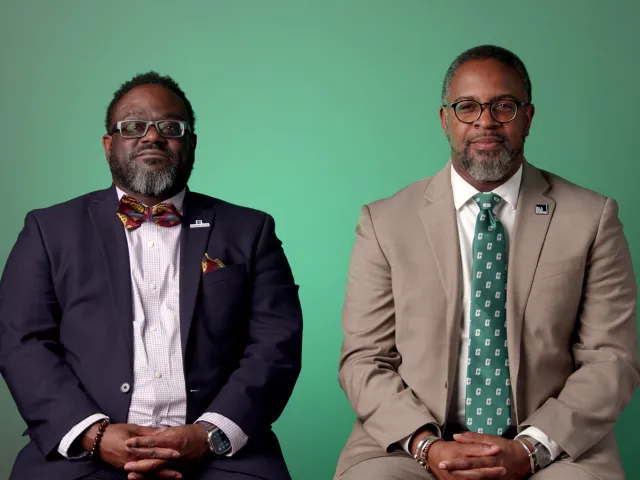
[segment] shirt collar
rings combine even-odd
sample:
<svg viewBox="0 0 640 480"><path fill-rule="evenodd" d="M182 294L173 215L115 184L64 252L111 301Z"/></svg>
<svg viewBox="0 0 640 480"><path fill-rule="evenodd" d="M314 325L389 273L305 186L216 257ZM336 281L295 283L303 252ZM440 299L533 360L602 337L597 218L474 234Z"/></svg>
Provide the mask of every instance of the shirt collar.
<svg viewBox="0 0 640 480"><path fill-rule="evenodd" d="M184 200L186 192L186 188L183 188L179 193L159 203L173 203L176 208L180 214L183 214L183 210ZM126 193L124 192L116 186L116 189L118 196L119 201Z"/></svg>
<svg viewBox="0 0 640 480"><path fill-rule="evenodd" d="M472 197L480 192L468 183L457 173L455 169L451 165L451 182L453 193L455 209L459 211ZM517 171L508 181L496 188L491 193L497 194L515 210L517 206L517 202L521 183L523 169L522 164Z"/></svg>

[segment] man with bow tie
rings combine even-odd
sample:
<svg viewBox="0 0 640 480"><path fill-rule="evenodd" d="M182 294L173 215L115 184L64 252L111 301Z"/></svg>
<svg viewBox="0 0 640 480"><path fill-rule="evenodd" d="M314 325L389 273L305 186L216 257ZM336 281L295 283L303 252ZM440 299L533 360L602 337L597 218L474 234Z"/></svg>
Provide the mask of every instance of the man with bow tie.
<svg viewBox="0 0 640 480"><path fill-rule="evenodd" d="M174 80L149 71L121 85L108 108L103 146L113 179L113 187L30 213L6 264L0 285L0 370L26 424L30 441L17 456L10 479L103 479L182 478L232 480L255 478L282 480L290 478L276 437L270 428L287 403L301 368L302 317L297 288L270 215L189 191L187 184L193 167L196 147L195 117L191 104Z"/></svg>
<svg viewBox="0 0 640 480"><path fill-rule="evenodd" d="M474 47L455 58L444 79L440 112L441 126L450 144L451 161L435 176L416 182L391 197L364 206L356 231L343 314L344 339L339 380L358 418L338 463L335 480L413 480L490 479L583 480L624 478L612 427L629 401L640 379L637 350L636 285L631 260L615 201L534 167L524 159L524 144L534 116L529 75L522 61L513 53L494 45Z"/></svg>

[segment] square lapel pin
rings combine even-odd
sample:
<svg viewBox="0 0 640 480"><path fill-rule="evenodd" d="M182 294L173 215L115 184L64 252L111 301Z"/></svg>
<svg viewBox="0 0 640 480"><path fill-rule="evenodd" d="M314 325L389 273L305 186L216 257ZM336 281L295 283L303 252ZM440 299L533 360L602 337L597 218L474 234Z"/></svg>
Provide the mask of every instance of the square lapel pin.
<svg viewBox="0 0 640 480"><path fill-rule="evenodd" d="M535 211L536 214L539 215L548 215L549 211L548 206L548 204L536 204Z"/></svg>

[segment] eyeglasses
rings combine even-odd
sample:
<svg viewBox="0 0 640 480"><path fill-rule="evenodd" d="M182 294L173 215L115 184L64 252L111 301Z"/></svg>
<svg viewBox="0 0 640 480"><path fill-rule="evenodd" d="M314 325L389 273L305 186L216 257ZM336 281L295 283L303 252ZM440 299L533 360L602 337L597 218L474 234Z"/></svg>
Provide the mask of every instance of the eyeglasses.
<svg viewBox="0 0 640 480"><path fill-rule="evenodd" d="M178 138L183 137L186 131L191 131L190 127L187 122L178 120L162 120L156 121L134 120L124 120L116 123L109 133L111 135L118 130L123 138L143 138L147 133L150 125L153 125L161 136L165 138Z"/></svg>
<svg viewBox="0 0 640 480"><path fill-rule="evenodd" d="M449 104L443 104L444 107L450 107L454 109L455 115L458 120L464 123L470 124L476 121L481 117L485 105L488 105L492 118L498 122L503 123L507 123L513 120L516 116L518 111L518 107L531 105L529 102L521 102L510 100L503 99L492 102L481 103L473 100L465 100Z"/></svg>

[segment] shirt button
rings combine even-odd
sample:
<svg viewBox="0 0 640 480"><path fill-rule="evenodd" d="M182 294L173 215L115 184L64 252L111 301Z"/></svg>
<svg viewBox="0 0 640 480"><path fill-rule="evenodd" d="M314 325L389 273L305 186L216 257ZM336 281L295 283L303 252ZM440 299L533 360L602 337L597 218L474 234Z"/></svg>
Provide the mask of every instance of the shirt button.
<svg viewBox="0 0 640 480"><path fill-rule="evenodd" d="M159 425L160 423L161 425L162 418L160 416L156 416L155 419L155 423Z"/></svg>
<svg viewBox="0 0 640 480"><path fill-rule="evenodd" d="M154 246L154 242L153 241L149 241L147 245L148 245L149 249L150 248Z"/></svg>
<svg viewBox="0 0 640 480"><path fill-rule="evenodd" d="M162 373L160 371L156 371L154 374L156 378L160 378L162 377Z"/></svg>
<svg viewBox="0 0 640 480"><path fill-rule="evenodd" d="M156 284L155 282L151 282L150 286L151 290L155 290L156 288Z"/></svg>
<svg viewBox="0 0 640 480"><path fill-rule="evenodd" d="M128 393L130 390L130 384L125 382L126 383L121 384L120 389L121 392L124 393Z"/></svg>
<svg viewBox="0 0 640 480"><path fill-rule="evenodd" d="M150 328L150 331L154 333L157 331L157 327L154 326Z"/></svg>

